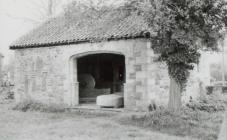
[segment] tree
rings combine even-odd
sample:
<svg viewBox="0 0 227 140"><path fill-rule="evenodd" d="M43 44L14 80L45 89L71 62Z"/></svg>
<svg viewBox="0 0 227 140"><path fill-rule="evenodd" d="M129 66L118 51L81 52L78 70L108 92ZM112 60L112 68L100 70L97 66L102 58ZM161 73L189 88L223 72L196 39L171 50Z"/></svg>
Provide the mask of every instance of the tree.
<svg viewBox="0 0 227 140"><path fill-rule="evenodd" d="M115 21L123 16L123 12L121 15L119 11L117 12L116 13L117 10L115 9L119 8L119 4L120 4L122 0L107 0L109 1L103 0L96 0L96 2L94 2L94 0L79 1L75 0L72 3L68 4L64 11L64 15L67 20L67 23L70 24L77 24L81 26L86 26L87 30L93 30L93 28L94 24L98 24L96 25L101 27L97 29L100 31L101 30L105 31L110 26L112 26L110 24L106 26L101 25L100 22L109 21ZM105 39L102 38L101 40L100 39L92 40L92 42L100 41Z"/></svg>
<svg viewBox="0 0 227 140"><path fill-rule="evenodd" d="M122 0L94 0L72 0L66 7L64 11L66 17L70 18L81 19L76 16L90 16L92 18L91 16L99 15L103 15L106 13L104 12L111 11L113 9L114 9L119 6L119 3L122 3Z"/></svg>
<svg viewBox="0 0 227 140"><path fill-rule="evenodd" d="M216 50L218 49L217 45L219 40L224 38L224 30L227 24L227 11L226 4L225 0L132 0L134 1L129 0L126 4L131 10L139 15L143 16L149 24L151 36L152 46L154 50L160 54L160 60L165 62L168 66L168 70L171 81L170 82L170 86L169 101L168 105L169 109L176 111L180 109L181 105L181 92L185 89L190 70L192 70L195 64L199 63L199 56L200 58L199 50L202 49Z"/></svg>
<svg viewBox="0 0 227 140"><path fill-rule="evenodd" d="M34 24L39 24L51 17L54 16L60 12L62 11L60 10L63 5L63 0L26 0L28 1L23 1L23 9L27 9L25 10L28 11L28 14L24 15L18 15L17 13L13 13L10 11L1 11L1 14L5 15L13 19L20 20ZM8 2L10 2L17 7L15 7L15 9L19 7L18 5L21 5L21 0L12 0Z"/></svg>

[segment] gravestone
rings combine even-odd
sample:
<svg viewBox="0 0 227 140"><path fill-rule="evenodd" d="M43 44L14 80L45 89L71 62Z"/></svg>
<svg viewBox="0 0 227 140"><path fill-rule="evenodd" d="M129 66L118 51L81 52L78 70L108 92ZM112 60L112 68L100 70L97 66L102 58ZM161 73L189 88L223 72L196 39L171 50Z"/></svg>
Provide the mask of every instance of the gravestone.
<svg viewBox="0 0 227 140"><path fill-rule="evenodd" d="M227 140L227 132L226 134L227 130L227 111L226 109L224 116L224 120L222 124L219 136L218 140Z"/></svg>
<svg viewBox="0 0 227 140"><path fill-rule="evenodd" d="M3 74L2 70L3 64L3 60L4 56L0 53L0 87L2 85L3 79Z"/></svg>

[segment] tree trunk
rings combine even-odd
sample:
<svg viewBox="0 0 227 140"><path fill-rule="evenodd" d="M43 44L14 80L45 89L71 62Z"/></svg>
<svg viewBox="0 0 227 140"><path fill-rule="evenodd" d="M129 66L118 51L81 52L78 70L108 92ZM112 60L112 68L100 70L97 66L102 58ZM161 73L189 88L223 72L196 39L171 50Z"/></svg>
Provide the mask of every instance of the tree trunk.
<svg viewBox="0 0 227 140"><path fill-rule="evenodd" d="M170 80L170 86L169 99L168 108L173 111L179 111L179 110L181 107L181 94L182 92L181 85L178 83L171 77Z"/></svg>
<svg viewBox="0 0 227 140"><path fill-rule="evenodd" d="M53 6L53 0L49 0L48 3L47 15L50 17L53 15L53 8L54 4Z"/></svg>

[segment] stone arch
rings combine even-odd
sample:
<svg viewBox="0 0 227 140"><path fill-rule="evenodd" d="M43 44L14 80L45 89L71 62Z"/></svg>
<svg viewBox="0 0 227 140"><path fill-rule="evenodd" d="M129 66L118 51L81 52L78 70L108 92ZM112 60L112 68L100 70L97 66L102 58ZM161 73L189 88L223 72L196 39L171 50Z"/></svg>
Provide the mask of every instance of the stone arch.
<svg viewBox="0 0 227 140"><path fill-rule="evenodd" d="M83 57L96 54L112 54L121 55L125 57L127 56L121 52L117 51L107 51L101 50L99 51L89 51L81 53L78 53L70 56L69 59L69 72L70 88L71 88L70 91L70 105L72 106L79 105L79 83L77 79L78 79L77 74L77 59ZM126 65L125 66L126 68Z"/></svg>

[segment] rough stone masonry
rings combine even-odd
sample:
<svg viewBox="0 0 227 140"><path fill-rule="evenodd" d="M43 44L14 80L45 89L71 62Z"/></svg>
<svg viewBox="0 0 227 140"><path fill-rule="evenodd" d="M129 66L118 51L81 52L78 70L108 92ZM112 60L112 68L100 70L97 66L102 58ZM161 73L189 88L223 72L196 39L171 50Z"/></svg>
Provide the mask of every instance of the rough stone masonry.
<svg viewBox="0 0 227 140"><path fill-rule="evenodd" d="M76 58L92 54L106 53L121 54L125 56L126 77L126 81L124 85L124 104L126 108L133 109L146 109L150 102L155 101L158 105L166 104L168 99L168 90L169 82L167 70L164 64L155 61L157 57L151 48L150 42L144 39L137 39L133 40L112 41L99 43L88 43L72 45L38 48L21 49L15 50L16 63L16 70L15 81L16 85L15 89L16 95L15 94L17 102L27 99L32 99L47 103L54 103L63 104L69 106L79 105L77 73L76 72Z"/></svg>

